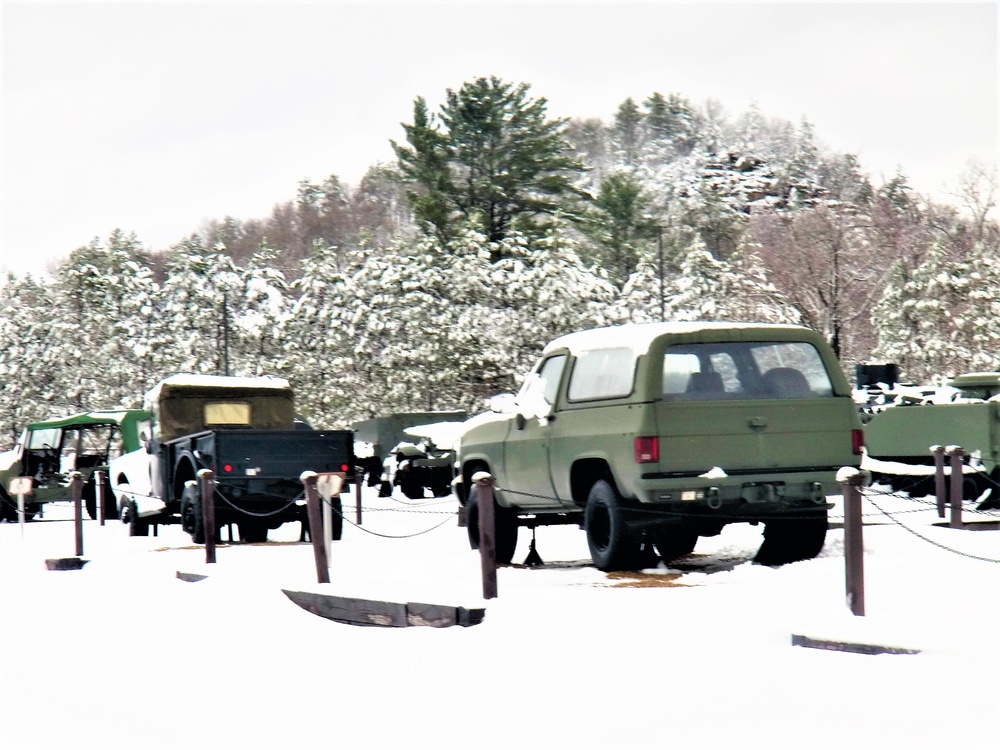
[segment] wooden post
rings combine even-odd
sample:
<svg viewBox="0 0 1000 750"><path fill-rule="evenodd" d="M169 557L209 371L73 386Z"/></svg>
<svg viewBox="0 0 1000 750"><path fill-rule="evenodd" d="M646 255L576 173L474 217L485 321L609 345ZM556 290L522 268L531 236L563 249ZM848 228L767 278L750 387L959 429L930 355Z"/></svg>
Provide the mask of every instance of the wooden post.
<svg viewBox="0 0 1000 750"><path fill-rule="evenodd" d="M949 446L947 452L950 457L951 474L950 481L950 507L949 528L963 528L962 515L963 486L964 482L963 461L966 452L959 446Z"/></svg>
<svg viewBox="0 0 1000 750"><path fill-rule="evenodd" d="M360 467L355 467L355 490L356 512L356 524L360 527L362 524L362 483L364 475L364 470Z"/></svg>
<svg viewBox="0 0 1000 750"><path fill-rule="evenodd" d="M494 478L486 472L477 472L472 478L475 485L478 489L478 509L479 543L482 571L483 599L496 598L498 594L497 587L494 488Z"/></svg>
<svg viewBox="0 0 1000 750"><path fill-rule="evenodd" d="M305 487L309 525L309 533L314 552L318 583L330 583L329 568L323 530L319 496L316 484L317 480L317 473L308 470L299 477Z"/></svg>
<svg viewBox="0 0 1000 750"><path fill-rule="evenodd" d="M944 467L944 456L945 448L939 445L931 446L931 450L934 454L935 476L935 493L937 509L939 518L945 518L946 487Z"/></svg>
<svg viewBox="0 0 1000 750"><path fill-rule="evenodd" d="M842 485L845 513L845 563L847 604L855 616L865 615L864 588L862 501L861 487L864 482L864 475L852 467L844 467L837 473L837 481Z"/></svg>
<svg viewBox="0 0 1000 750"><path fill-rule="evenodd" d="M83 483L83 476L79 471L75 471L70 474L70 485L72 493L74 505L75 553L78 557L84 554L83 541L82 497Z"/></svg>
<svg viewBox="0 0 1000 750"><path fill-rule="evenodd" d="M206 563L211 564L216 563L216 521L214 497L215 488L214 473L211 469L203 469L198 472L199 478L205 540Z"/></svg>

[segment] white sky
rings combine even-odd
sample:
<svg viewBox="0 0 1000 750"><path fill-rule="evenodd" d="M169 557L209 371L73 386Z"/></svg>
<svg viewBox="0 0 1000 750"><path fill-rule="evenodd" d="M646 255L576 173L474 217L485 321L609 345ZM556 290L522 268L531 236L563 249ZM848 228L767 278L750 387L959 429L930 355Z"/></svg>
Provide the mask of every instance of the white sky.
<svg viewBox="0 0 1000 750"><path fill-rule="evenodd" d="M332 173L353 186L370 165L393 159L389 139L403 140L401 123L412 121L412 100L422 95L436 108L446 91L482 75L531 84L531 95L548 99L550 116L597 117L608 123L625 97L641 101L654 92L681 94L697 104L714 98L734 117L755 101L764 115L812 122L821 143L833 150L855 152L878 183L901 168L916 190L940 198L957 183L970 158L996 164L998 132L998 16L996 3L737 3L566 3L62 4L6 2L3 8L3 192L1 269L36 272L97 236L103 240L116 227L136 234L146 246L162 250L214 218L266 218L275 204L292 199L300 179L320 181Z"/></svg>

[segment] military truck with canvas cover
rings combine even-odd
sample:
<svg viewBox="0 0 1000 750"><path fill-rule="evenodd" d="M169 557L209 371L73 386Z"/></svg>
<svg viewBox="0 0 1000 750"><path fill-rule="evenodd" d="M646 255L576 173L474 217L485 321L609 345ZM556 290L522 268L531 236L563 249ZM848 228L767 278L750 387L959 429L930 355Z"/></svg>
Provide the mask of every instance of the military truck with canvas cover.
<svg viewBox="0 0 1000 750"><path fill-rule="evenodd" d="M120 515L133 535L146 535L150 525L180 523L198 544L204 542L204 514L198 474L203 469L212 469L216 483L215 504L216 528L235 523L244 542L266 541L268 531L290 521L306 522L307 518L301 474L305 472L349 472L354 463L352 432L296 429L294 394L287 380L267 377L249 378L202 375L176 375L163 380L146 394L144 405L151 421L141 435L142 448L112 461L110 471ZM341 518L338 507L334 515L333 537L339 539Z"/></svg>
<svg viewBox="0 0 1000 750"><path fill-rule="evenodd" d="M477 472L488 472L495 482L497 560L511 561L519 527L572 522L584 527L594 563L603 570L643 567L691 553L699 537L716 535L730 522L764 523L763 542L755 559L768 565L815 557L824 544L830 495L840 494L835 473L844 466L859 467L864 440L849 384L832 350L818 333L799 326L725 323L665 323L611 327L569 334L549 343L506 413L475 416L460 439L458 497L465 505L470 544L477 547L480 487L472 481Z"/></svg>
<svg viewBox="0 0 1000 750"><path fill-rule="evenodd" d="M28 521L41 511L46 502L73 500L68 476L75 471L80 472L84 478L83 495L84 505L91 518L98 518L95 480L97 470L107 470L110 459L137 449L139 445L139 425L149 416L143 410L122 410L92 411L28 424L14 449L0 454L0 517L12 521L18 519L17 502L8 491L11 479L21 476L32 478L32 493L25 497L25 517ZM106 479L104 490L105 516L116 517L115 501L110 484Z"/></svg>
<svg viewBox="0 0 1000 750"><path fill-rule="evenodd" d="M934 389L934 396L929 398L910 397L907 390L901 389L892 404L873 413L864 415L868 464L875 480L890 484L895 489L918 497L934 493L932 446L959 446L970 456L964 471L963 498L969 500L982 499L982 509L1000 507L1000 372L978 372L960 375L949 380L945 389Z"/></svg>

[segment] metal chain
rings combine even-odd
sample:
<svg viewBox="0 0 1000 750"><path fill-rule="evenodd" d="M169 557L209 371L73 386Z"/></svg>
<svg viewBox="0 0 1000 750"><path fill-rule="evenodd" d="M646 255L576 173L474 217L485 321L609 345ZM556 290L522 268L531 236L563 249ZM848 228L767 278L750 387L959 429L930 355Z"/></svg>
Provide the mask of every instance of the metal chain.
<svg viewBox="0 0 1000 750"><path fill-rule="evenodd" d="M304 498L304 491L289 501L283 506L275 511L263 513L251 511L240 507L235 504L222 493L218 486L216 486L214 494L221 499L234 510L240 513L251 517L262 518L266 518L279 515L295 504L300 500ZM270 497L278 498L280 496L268 495Z"/></svg>
<svg viewBox="0 0 1000 750"><path fill-rule="evenodd" d="M1000 559L987 558L960 551L947 546L928 538L897 520L894 516L881 508L874 501L869 498L869 501L881 512L893 522L916 537L936 547L960 556L984 562L996 563L1000 563Z"/></svg>
<svg viewBox="0 0 1000 750"><path fill-rule="evenodd" d="M332 506L334 512L341 516L342 520L362 531L376 537L388 539L407 539L417 537L431 532L441 527L455 516L455 512L449 512L447 517L439 523L425 530L406 535L390 535L372 531L361 526L355 523L345 516L343 512L339 509L330 501L322 500Z"/></svg>

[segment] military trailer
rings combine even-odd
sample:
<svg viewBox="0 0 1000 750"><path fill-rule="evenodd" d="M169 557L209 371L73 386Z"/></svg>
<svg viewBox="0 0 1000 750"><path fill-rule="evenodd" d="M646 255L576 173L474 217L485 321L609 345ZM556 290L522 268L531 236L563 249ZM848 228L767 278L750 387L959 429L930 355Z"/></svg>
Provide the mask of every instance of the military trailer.
<svg viewBox="0 0 1000 750"><path fill-rule="evenodd" d="M864 415L867 452L874 479L915 496L924 496L934 493L932 470L934 462L932 446L958 446L971 455L963 483L963 498L973 500L990 493L984 500L988 507L1000 507L997 487L1000 482L1000 372L979 372L960 375L948 381L948 392L943 398L938 388L935 397L919 398L909 397L903 391L891 405L873 413Z"/></svg>
<svg viewBox="0 0 1000 750"><path fill-rule="evenodd" d="M484 471L495 480L495 547L499 563L512 560L519 527L566 523L583 526L594 563L601 570L638 568L690 554L699 537L717 535L729 523L764 524L763 541L755 560L769 566L815 557L824 545L830 496L841 493L835 476L840 468L860 466L864 439L849 383L830 347L819 333L800 326L696 322L614 326L566 335L547 344L509 409L473 418L460 438L458 495L465 508L470 545L478 547L480 487L472 478Z"/></svg>
<svg viewBox="0 0 1000 750"><path fill-rule="evenodd" d="M32 493L25 498L25 519L29 520L39 513L47 502L73 500L68 477L73 472L80 472L84 477L83 500L90 518L97 518L95 474L99 470L105 470L105 477L110 459L139 448L139 428L149 416L144 410L121 410L84 412L65 417L36 422L28 425L14 449L0 454L0 517L12 521L18 518L16 501L8 491L11 479L21 476L32 478ZM115 501L110 484L106 479L104 490L104 510L107 517L116 517Z"/></svg>
<svg viewBox="0 0 1000 750"><path fill-rule="evenodd" d="M197 475L203 469L212 469L216 482L215 505L217 528L235 523L244 542L266 542L268 532L289 521L308 521L301 476L304 471L349 473L354 463L352 432L302 429L295 417L293 390L285 379L266 377L248 378L182 374L163 379L145 395L144 405L151 418L146 429L140 432L141 448L111 461L110 472L121 520L129 526L131 535L147 535L151 525L180 524L196 543L205 542L203 501ZM335 510L331 536L339 540L341 528L340 499L334 498Z"/></svg>
<svg viewBox="0 0 1000 750"><path fill-rule="evenodd" d="M437 497L450 494L455 451L449 441L442 441L438 436L437 426L463 422L469 415L464 411L453 411L401 412L353 423L352 428L355 432L355 451L358 458L358 465L366 475L368 486L379 486L382 497L391 495L393 487L399 487L408 498L423 498L427 490Z"/></svg>

